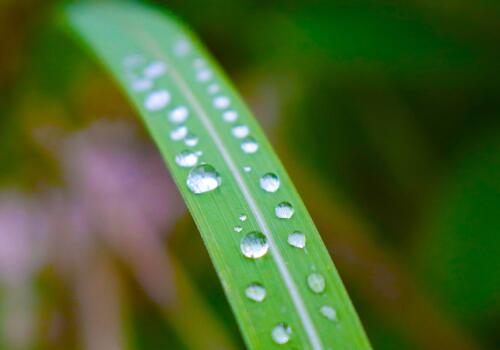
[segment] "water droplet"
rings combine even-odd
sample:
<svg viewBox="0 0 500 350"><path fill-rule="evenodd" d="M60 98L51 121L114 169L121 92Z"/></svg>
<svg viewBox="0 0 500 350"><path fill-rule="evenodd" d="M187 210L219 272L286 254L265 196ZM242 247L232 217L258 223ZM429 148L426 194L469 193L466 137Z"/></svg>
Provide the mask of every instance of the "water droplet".
<svg viewBox="0 0 500 350"><path fill-rule="evenodd" d="M206 63L202 58L197 58L193 60L193 66L198 69L204 67Z"/></svg>
<svg viewBox="0 0 500 350"><path fill-rule="evenodd" d="M184 141L186 146L191 147L193 147L197 145L199 141L198 137L193 134L189 134L185 137Z"/></svg>
<svg viewBox="0 0 500 350"><path fill-rule="evenodd" d="M171 99L169 92L165 90L159 90L151 92L147 97L146 97L144 105L147 110L152 111L157 111L163 108L170 102L170 97Z"/></svg>
<svg viewBox="0 0 500 350"><path fill-rule="evenodd" d="M242 239L240 245L241 251L245 257L255 259L259 258L263 256L267 253L269 246L266 236L260 232L254 231L245 235Z"/></svg>
<svg viewBox="0 0 500 350"><path fill-rule="evenodd" d="M197 164L198 160L198 155L194 152L186 150L185 150L176 155L175 159L177 164L182 167L191 167Z"/></svg>
<svg viewBox="0 0 500 350"><path fill-rule="evenodd" d="M238 116L237 112L233 110L228 110L230 111L225 111L222 116L224 121L230 123L234 122L238 117Z"/></svg>
<svg viewBox="0 0 500 350"><path fill-rule="evenodd" d="M252 171L252 168L249 166L244 166L243 168L244 172L248 173Z"/></svg>
<svg viewBox="0 0 500 350"><path fill-rule="evenodd" d="M230 102L229 98L225 96L218 96L213 100L213 104L215 108L219 109L223 109L228 107L230 103Z"/></svg>
<svg viewBox="0 0 500 350"><path fill-rule="evenodd" d="M123 60L123 65L128 68L136 66L143 60L142 56L141 56L137 54L129 54L131 55L127 55Z"/></svg>
<svg viewBox="0 0 500 350"><path fill-rule="evenodd" d="M174 46L174 53L178 56L183 57L181 56L185 56L190 52L191 48L191 47L188 41L184 39L179 39Z"/></svg>
<svg viewBox="0 0 500 350"><path fill-rule="evenodd" d="M240 124L233 127L231 131L233 136L240 139L245 137L248 136L249 132L249 129L247 125Z"/></svg>
<svg viewBox="0 0 500 350"><path fill-rule="evenodd" d="M294 214L294 209L290 203L288 202L281 202L276 206L275 211L275 215L279 218L286 219L290 219Z"/></svg>
<svg viewBox="0 0 500 350"><path fill-rule="evenodd" d="M220 89L219 85L218 85L214 83L214 84L209 85L207 89L207 90L210 94L214 94L220 91Z"/></svg>
<svg viewBox="0 0 500 350"><path fill-rule="evenodd" d="M244 229L242 227L238 225L239 226L235 226L234 229L234 231L239 233L240 232Z"/></svg>
<svg viewBox="0 0 500 350"><path fill-rule="evenodd" d="M320 312L323 316L329 320L333 321L337 321L338 320L336 311L333 307L326 305L325 305L320 308Z"/></svg>
<svg viewBox="0 0 500 350"><path fill-rule="evenodd" d="M205 82L211 79L212 77L212 73L211 71L207 69L202 69L204 70L199 71L196 76L197 80L201 82Z"/></svg>
<svg viewBox="0 0 500 350"><path fill-rule="evenodd" d="M188 133L188 129L186 126L182 125L173 129L170 134L170 138L174 141L177 141L181 140L186 137L187 133Z"/></svg>
<svg viewBox="0 0 500 350"><path fill-rule="evenodd" d="M306 244L306 239L305 235L301 232L296 231L288 235L288 239L287 240L290 245L297 248L304 248Z"/></svg>
<svg viewBox="0 0 500 350"><path fill-rule="evenodd" d="M251 283L245 290L245 294L247 298L256 302L261 302L265 299L266 295L266 291L265 287L258 283Z"/></svg>
<svg viewBox="0 0 500 350"><path fill-rule="evenodd" d="M221 182L221 178L219 174L214 167L208 164L201 164L192 169L188 175L187 180L187 186L193 193L198 194L205 193L213 190L220 186Z"/></svg>
<svg viewBox="0 0 500 350"><path fill-rule="evenodd" d="M266 173L261 177L260 182L260 186L264 191L269 192L275 192L279 189L280 185L280 180L278 176L276 174L272 173Z"/></svg>
<svg viewBox="0 0 500 350"><path fill-rule="evenodd" d="M256 153L259 147L259 146L255 139L251 137L246 137L241 144L241 149L242 149L244 153L251 154Z"/></svg>
<svg viewBox="0 0 500 350"><path fill-rule="evenodd" d="M147 66L145 67L143 72L145 77L152 79L159 77L165 74L165 73L167 69L166 64L160 61L154 61Z"/></svg>
<svg viewBox="0 0 500 350"><path fill-rule="evenodd" d="M182 123L187 119L189 114L189 110L184 106L179 106L170 111L169 116L169 120L173 123L178 124Z"/></svg>
<svg viewBox="0 0 500 350"><path fill-rule="evenodd" d="M239 220L243 222L247 220L247 215L243 214L242 213L239 217Z"/></svg>
<svg viewBox="0 0 500 350"><path fill-rule="evenodd" d="M198 157L201 157L203 153L201 150L199 150L195 152Z"/></svg>
<svg viewBox="0 0 500 350"><path fill-rule="evenodd" d="M137 79L139 80L134 80L131 85L133 90L136 91L140 92L141 91L145 91L151 89L153 85L152 81L147 79Z"/></svg>
<svg viewBox="0 0 500 350"><path fill-rule="evenodd" d="M283 344L287 343L290 339L290 338L292 331L291 327L285 323L280 323L274 327L272 331L272 338L275 343L279 344Z"/></svg>
<svg viewBox="0 0 500 350"><path fill-rule="evenodd" d="M325 291L325 280L323 276L321 274L317 273L311 273L307 278L307 283L310 289L315 293L319 294Z"/></svg>

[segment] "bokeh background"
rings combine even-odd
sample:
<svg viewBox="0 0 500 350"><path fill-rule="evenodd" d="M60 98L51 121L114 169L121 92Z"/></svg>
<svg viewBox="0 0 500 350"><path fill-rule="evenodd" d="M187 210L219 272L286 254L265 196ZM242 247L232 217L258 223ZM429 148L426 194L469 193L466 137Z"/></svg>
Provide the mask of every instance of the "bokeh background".
<svg viewBox="0 0 500 350"><path fill-rule="evenodd" d="M436 349L473 350L500 349L500 2L487 0L327 1L172 0L155 2L180 16L197 32L233 80L260 121L300 191L345 282L375 349ZM0 0L0 348L9 350L58 349L106 350L123 349L243 349L241 337L199 235L154 147L133 111L111 80L56 26L58 0Z"/></svg>

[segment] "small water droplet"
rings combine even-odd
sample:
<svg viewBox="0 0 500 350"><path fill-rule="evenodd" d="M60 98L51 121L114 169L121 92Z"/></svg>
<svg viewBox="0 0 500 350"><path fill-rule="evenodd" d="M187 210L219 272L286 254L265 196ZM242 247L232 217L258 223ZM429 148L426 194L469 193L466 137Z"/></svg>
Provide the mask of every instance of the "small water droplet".
<svg viewBox="0 0 500 350"><path fill-rule="evenodd" d="M201 150L199 150L194 153L199 157L201 157L203 153Z"/></svg>
<svg viewBox="0 0 500 350"><path fill-rule="evenodd" d="M325 280L323 276L321 274L317 273L311 273L307 278L307 283L310 289L315 293L319 294L325 291Z"/></svg>
<svg viewBox="0 0 500 350"><path fill-rule="evenodd" d="M185 150L176 155L175 159L177 164L182 167L191 167L197 164L198 160L198 155L194 152L187 150Z"/></svg>
<svg viewBox="0 0 500 350"><path fill-rule="evenodd" d="M212 77L212 73L211 71L207 69L202 69L204 70L199 71L196 76L197 80L201 82L205 82L211 79Z"/></svg>
<svg viewBox="0 0 500 350"><path fill-rule="evenodd" d="M241 149L242 149L244 153L251 154L256 153L259 147L259 146L255 139L251 137L246 137L241 144Z"/></svg>
<svg viewBox="0 0 500 350"><path fill-rule="evenodd" d="M294 214L294 209L292 205L288 202L280 202L275 208L275 215L279 218L286 219L290 219Z"/></svg>
<svg viewBox="0 0 500 350"><path fill-rule="evenodd" d="M239 217L239 220L243 222L247 220L247 215L243 214L242 213Z"/></svg>
<svg viewBox="0 0 500 350"><path fill-rule="evenodd" d="M290 339L290 338L292 331L291 327L285 323L280 323L274 327L272 331L272 338L275 343L279 344L283 344L287 343Z"/></svg>
<svg viewBox="0 0 500 350"><path fill-rule="evenodd" d="M165 107L169 103L171 98L169 92L165 90L158 90L150 93L146 98L144 104L145 108L150 111L157 111Z"/></svg>
<svg viewBox="0 0 500 350"><path fill-rule="evenodd" d="M184 39L179 39L174 46L174 53L178 56L183 57L181 56L185 56L190 52L191 48L191 47L188 41Z"/></svg>
<svg viewBox="0 0 500 350"><path fill-rule="evenodd" d="M224 96L217 96L213 101L213 106L218 109L223 109L228 107L230 103L230 101L228 97Z"/></svg>
<svg viewBox="0 0 500 350"><path fill-rule="evenodd" d="M209 85L207 89L207 90L210 94L214 94L220 91L220 89L219 85L218 85L214 83L214 84Z"/></svg>
<svg viewBox="0 0 500 350"><path fill-rule="evenodd" d="M235 226L234 229L234 231L239 233L240 232L244 229L242 227L238 225L239 226Z"/></svg>
<svg viewBox="0 0 500 350"><path fill-rule="evenodd" d="M230 111L225 111L222 116L223 120L226 122L231 123L235 121L238 117L238 116L237 112L233 110L228 110Z"/></svg>
<svg viewBox="0 0 500 350"><path fill-rule="evenodd" d="M336 321L338 320L336 311L333 307L326 305L325 305L320 308L320 313L326 318L331 321Z"/></svg>
<svg viewBox="0 0 500 350"><path fill-rule="evenodd" d="M143 73L145 77L152 79L159 77L163 75L164 75L167 70L166 64L160 61L154 61L144 68L144 69Z"/></svg>
<svg viewBox="0 0 500 350"><path fill-rule="evenodd" d="M184 139L186 136L188 132L188 128L186 126L182 125L173 129L170 134L170 138L174 141L178 141Z"/></svg>
<svg viewBox="0 0 500 350"><path fill-rule="evenodd" d="M233 136L240 139L245 137L249 135L249 129L247 125L240 124L233 127L231 131Z"/></svg>
<svg viewBox="0 0 500 350"><path fill-rule="evenodd" d="M153 84L151 80L145 79L139 79L133 81L131 86L134 91L138 91L139 92L148 90L152 88Z"/></svg>
<svg viewBox="0 0 500 350"><path fill-rule="evenodd" d="M206 64L205 60L204 60L201 58L197 58L193 60L193 66L198 69L204 67Z"/></svg>
<svg viewBox="0 0 500 350"><path fill-rule="evenodd" d="M261 177L260 182L260 186L264 191L269 192L275 192L279 189L280 185L280 180L278 176L276 174L272 173L266 173Z"/></svg>
<svg viewBox="0 0 500 350"><path fill-rule="evenodd" d="M248 173L252 171L252 168L249 166L244 166L243 169L244 172Z"/></svg>
<svg viewBox="0 0 500 350"><path fill-rule="evenodd" d="M266 291L265 287L258 283L251 283L245 290L245 294L247 298L256 302L261 302L265 299L266 295Z"/></svg>
<svg viewBox="0 0 500 350"><path fill-rule="evenodd" d="M179 106L175 108L169 113L169 120L173 123L178 124L182 123L188 118L189 114L189 110L184 106Z"/></svg>
<svg viewBox="0 0 500 350"><path fill-rule="evenodd" d="M193 134L189 134L185 137L184 141L186 146L191 147L193 147L197 145L199 141L198 137Z"/></svg>
<svg viewBox="0 0 500 350"><path fill-rule="evenodd" d="M260 232L254 231L245 235L242 239L240 245L241 251L245 257L255 259L259 258L265 255L269 249L269 245L266 236Z"/></svg>
<svg viewBox="0 0 500 350"><path fill-rule="evenodd" d="M304 248L306 244L306 239L305 235L301 232L296 231L288 235L288 239L287 240L290 245L297 248Z"/></svg>
<svg viewBox="0 0 500 350"><path fill-rule="evenodd" d="M123 60L123 65L128 68L134 67L141 63L143 59L143 57L137 54L130 54L132 55L127 55Z"/></svg>
<svg viewBox="0 0 500 350"><path fill-rule="evenodd" d="M214 167L208 164L201 164L192 169L188 175L187 180L187 186L193 193L198 194L205 193L213 190L220 186L221 182L221 178L219 174Z"/></svg>

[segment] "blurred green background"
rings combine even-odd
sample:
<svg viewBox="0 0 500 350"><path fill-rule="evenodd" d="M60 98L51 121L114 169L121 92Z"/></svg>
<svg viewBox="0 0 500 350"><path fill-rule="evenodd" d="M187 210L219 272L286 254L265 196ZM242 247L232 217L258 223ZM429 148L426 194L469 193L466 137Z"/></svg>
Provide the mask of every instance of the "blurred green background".
<svg viewBox="0 0 500 350"><path fill-rule="evenodd" d="M301 193L346 284L375 349L500 349L500 2L484 0L336 1L178 1L155 1L184 19L200 36L230 76L266 130ZM98 66L56 25L59 1L0 0L0 349L93 349L240 349L244 347L233 317L198 233L157 153L124 97Z"/></svg>

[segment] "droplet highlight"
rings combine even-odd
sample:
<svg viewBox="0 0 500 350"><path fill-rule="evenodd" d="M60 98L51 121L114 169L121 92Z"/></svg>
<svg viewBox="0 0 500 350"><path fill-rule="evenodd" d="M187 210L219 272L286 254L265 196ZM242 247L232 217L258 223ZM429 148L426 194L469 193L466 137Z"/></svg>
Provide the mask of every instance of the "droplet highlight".
<svg viewBox="0 0 500 350"><path fill-rule="evenodd" d="M242 213L239 217L239 220L243 222L247 220L247 215L243 214Z"/></svg>
<svg viewBox="0 0 500 350"><path fill-rule="evenodd" d="M239 226L236 226L233 228L235 232L239 233L240 232L244 229L242 227L238 225Z"/></svg>
<svg viewBox="0 0 500 350"><path fill-rule="evenodd" d="M213 106L218 109L224 109L228 107L230 103L230 101L228 97L224 96L217 96L213 101Z"/></svg>
<svg viewBox="0 0 500 350"><path fill-rule="evenodd" d="M319 294L324 292L325 288L325 280L323 276L321 274L317 273L311 273L307 278L307 284L310 289L315 293Z"/></svg>
<svg viewBox="0 0 500 350"><path fill-rule="evenodd" d="M238 116L237 112L233 110L228 110L230 111L225 111L222 115L223 120L226 122L231 123L237 120L238 118Z"/></svg>
<svg viewBox="0 0 500 350"><path fill-rule="evenodd" d="M210 94L214 94L220 91L220 89L219 85L218 85L214 83L214 84L209 85L207 89L208 93Z"/></svg>
<svg viewBox="0 0 500 350"><path fill-rule="evenodd" d="M264 191L274 193L272 192L276 192L279 189L280 185L280 180L279 178L276 174L272 173L265 173L260 179L260 186Z"/></svg>
<svg viewBox="0 0 500 350"><path fill-rule="evenodd" d="M244 256L248 258L255 259L260 258L268 252L269 246L267 238L264 234L260 232L255 231L247 234L242 238L240 245L241 251Z"/></svg>
<svg viewBox="0 0 500 350"><path fill-rule="evenodd" d="M260 302L264 301L265 298L267 293L265 287L258 283L251 283L245 290L245 296L249 299L256 302L260 303Z"/></svg>
<svg viewBox="0 0 500 350"><path fill-rule="evenodd" d="M158 90L150 93L146 98L144 104L145 108L150 111L157 111L164 108L169 103L171 98L169 92L165 90Z"/></svg>
<svg viewBox="0 0 500 350"><path fill-rule="evenodd" d="M188 188L195 194L200 194L212 191L219 187L221 184L221 178L219 174L214 167L208 164L201 164L192 169L188 175L186 184L187 183Z"/></svg>
<svg viewBox="0 0 500 350"><path fill-rule="evenodd" d="M332 307L327 305L325 305L320 308L320 312L322 316L331 321L338 321L337 314L336 310Z"/></svg>
<svg viewBox="0 0 500 350"><path fill-rule="evenodd" d="M170 138L174 141L178 141L184 139L186 136L188 132L188 128L186 126L182 125L173 129L170 134Z"/></svg>
<svg viewBox="0 0 500 350"><path fill-rule="evenodd" d="M252 171L252 168L249 166L244 166L243 169L244 172L248 173Z"/></svg>
<svg viewBox="0 0 500 350"><path fill-rule="evenodd" d="M198 161L198 156L196 152L185 150L176 155L175 159L177 164L182 167L192 167L196 165Z"/></svg>
<svg viewBox="0 0 500 350"><path fill-rule="evenodd" d="M139 80L134 80L131 85L132 89L135 91L139 92L148 90L152 88L153 86L153 84L151 80L145 79L137 79Z"/></svg>
<svg viewBox="0 0 500 350"><path fill-rule="evenodd" d="M145 67L143 72L144 76L148 78L153 79L157 78L165 74L167 70L166 64L160 61L156 61L149 64L149 65Z"/></svg>
<svg viewBox="0 0 500 350"><path fill-rule="evenodd" d="M232 135L236 138L240 139L244 138L248 136L250 131L248 126L246 125L241 124L233 127L231 130Z"/></svg>
<svg viewBox="0 0 500 350"><path fill-rule="evenodd" d="M198 137L193 134L189 134L185 137L184 141L185 145L189 147L193 147L197 145L199 141Z"/></svg>
<svg viewBox="0 0 500 350"><path fill-rule="evenodd" d="M287 343L290 339L292 331L291 327L288 324L284 323L280 323L274 327L271 334L273 341L278 344L283 344Z"/></svg>
<svg viewBox="0 0 500 350"><path fill-rule="evenodd" d="M196 79L201 82L205 82L211 79L213 74L212 73L211 71L207 69L202 69L204 70L200 70L196 75Z"/></svg>
<svg viewBox="0 0 500 350"><path fill-rule="evenodd" d="M304 233L296 231L297 232L289 233L287 241L291 246L302 249L305 247L306 243L306 238L304 234Z"/></svg>
<svg viewBox="0 0 500 350"><path fill-rule="evenodd" d="M169 112L169 121L175 124L179 124L184 122L188 117L189 115L189 111L187 107L183 106L178 106Z"/></svg>
<svg viewBox="0 0 500 350"><path fill-rule="evenodd" d="M278 218L285 219L290 219L294 214L294 209L292 205L288 202L280 202L275 208L275 214Z"/></svg>
<svg viewBox="0 0 500 350"><path fill-rule="evenodd" d="M259 147L258 142L257 144L256 140L251 137L247 137L241 144L241 148L245 154L251 154L256 153Z"/></svg>

